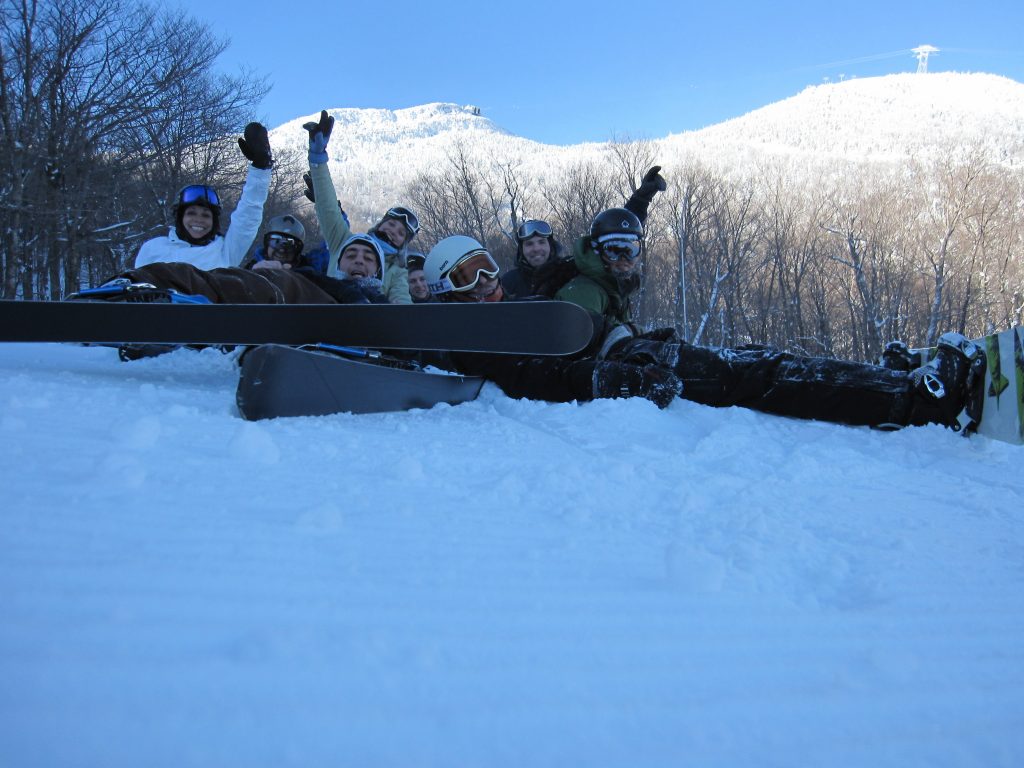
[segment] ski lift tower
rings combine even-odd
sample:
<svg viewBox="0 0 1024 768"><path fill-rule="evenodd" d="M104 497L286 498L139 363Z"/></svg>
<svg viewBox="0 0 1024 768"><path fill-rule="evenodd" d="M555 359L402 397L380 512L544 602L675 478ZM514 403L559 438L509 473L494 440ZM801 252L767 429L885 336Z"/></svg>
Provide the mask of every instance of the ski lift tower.
<svg viewBox="0 0 1024 768"><path fill-rule="evenodd" d="M923 74L927 73L927 68L928 58L930 54L937 54L939 49L930 45L922 45L912 50L918 61L917 74Z"/></svg>

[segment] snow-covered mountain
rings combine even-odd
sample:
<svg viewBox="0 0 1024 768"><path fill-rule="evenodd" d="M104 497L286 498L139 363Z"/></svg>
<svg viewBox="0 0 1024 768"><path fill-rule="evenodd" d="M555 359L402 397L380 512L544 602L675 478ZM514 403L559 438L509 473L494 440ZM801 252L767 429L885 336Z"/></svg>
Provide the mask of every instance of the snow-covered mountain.
<svg viewBox="0 0 1024 768"><path fill-rule="evenodd" d="M670 170L697 159L715 168L752 167L768 161L823 168L838 163L886 163L907 158L924 159L945 154L981 150L993 161L1014 168L1024 167L1024 84L990 74L933 73L891 75L812 86L792 97L728 121L696 131L683 132L652 141L655 157ZM541 180L560 173L568 164L605 159L608 144L590 143L568 146L547 145L507 133L472 106L437 103L401 110L369 109L329 109L336 122L329 149L340 198L358 208L380 209L420 171L439 168L459 145L478 162L517 165L524 177ZM301 116L271 131L275 149L304 156L307 136L301 125L319 115Z"/></svg>
<svg viewBox="0 0 1024 768"><path fill-rule="evenodd" d="M981 74L936 73L927 75L901 74L812 86L795 96L703 130L671 136L663 142L667 148L700 146L725 156L755 150L767 155L810 156L827 163L837 158L853 161L889 161L941 152L981 148L993 161L1019 167L1024 163L1024 84L1000 76Z"/></svg>

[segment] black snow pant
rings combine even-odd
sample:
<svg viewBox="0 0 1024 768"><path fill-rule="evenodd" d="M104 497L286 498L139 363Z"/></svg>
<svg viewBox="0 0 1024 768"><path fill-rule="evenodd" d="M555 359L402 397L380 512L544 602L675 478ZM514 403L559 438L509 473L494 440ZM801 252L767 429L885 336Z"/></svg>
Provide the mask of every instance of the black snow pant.
<svg viewBox="0 0 1024 768"><path fill-rule="evenodd" d="M801 357L764 347L717 349L683 344L675 373L683 382L682 398L716 407L739 406L779 415L854 425L893 427L944 422L938 408L916 391L907 373L877 366L833 359Z"/></svg>

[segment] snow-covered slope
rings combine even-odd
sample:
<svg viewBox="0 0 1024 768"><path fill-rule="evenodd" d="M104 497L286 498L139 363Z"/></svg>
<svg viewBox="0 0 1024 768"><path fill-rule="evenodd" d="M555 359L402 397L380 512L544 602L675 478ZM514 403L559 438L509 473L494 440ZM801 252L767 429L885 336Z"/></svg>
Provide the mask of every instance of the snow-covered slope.
<svg viewBox="0 0 1024 768"><path fill-rule="evenodd" d="M753 147L767 154L803 154L827 162L837 157L849 160L893 160L959 148L965 150L980 148L993 160L1024 166L1024 85L1003 77L985 74L934 73L925 75L905 74L847 81L810 87L793 97L701 131L668 137L666 147L698 145L723 153Z"/></svg>
<svg viewBox="0 0 1024 768"><path fill-rule="evenodd" d="M994 162L1017 168L1024 167L1024 84L989 74L934 73L893 75L814 86L797 95L718 125L653 140L654 155L670 170L697 159L714 168L750 168L767 161L826 169L838 162L871 163L981 151ZM334 177L343 201L357 209L380 211L419 171L440 169L458 146L481 166L512 163L523 177L536 180L557 177L568 164L597 160L611 164L606 145L592 143L570 146L546 145L508 134L473 107L439 103L401 110L365 109L330 109L337 121L329 149ZM319 116L310 114L273 129L271 139L278 151L293 152L304 159L307 135L300 125Z"/></svg>
<svg viewBox="0 0 1024 768"><path fill-rule="evenodd" d="M884 433L677 402L663 412L641 398L574 405L509 400L489 384L477 402L408 413L243 422L234 406L234 359L206 349L123 364L111 348L0 344L0 617L0 762L5 766L199 767L432 766L657 768L795 766L911 768L1016 768L1024 763L1024 485L1021 448L930 427Z"/></svg>

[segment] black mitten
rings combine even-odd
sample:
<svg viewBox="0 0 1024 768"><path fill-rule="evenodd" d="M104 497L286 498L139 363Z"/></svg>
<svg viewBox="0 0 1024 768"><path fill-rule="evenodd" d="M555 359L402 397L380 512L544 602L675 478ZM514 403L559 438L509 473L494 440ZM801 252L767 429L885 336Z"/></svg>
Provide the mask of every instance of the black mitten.
<svg viewBox="0 0 1024 768"><path fill-rule="evenodd" d="M267 130L263 125L257 122L251 122L245 128L243 137L238 138L239 147L243 154L257 169L268 169L272 167L273 161Z"/></svg>
<svg viewBox="0 0 1024 768"><path fill-rule="evenodd" d="M595 398L622 398L640 396L652 401L660 408L666 408L682 391L683 386L681 380L670 371L655 365L640 366L617 362L600 362L595 365L593 375L593 394Z"/></svg>
<svg viewBox="0 0 1024 768"><path fill-rule="evenodd" d="M315 197L312 179L309 173L304 173L302 177L306 188L303 193L309 201L315 203Z"/></svg>
<svg viewBox="0 0 1024 768"><path fill-rule="evenodd" d="M642 223L646 221L649 206L656 194L667 189L666 180L660 174L661 166L652 166L645 174L639 187L631 196L624 206L636 215Z"/></svg>

